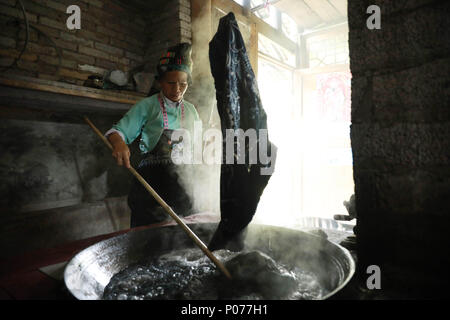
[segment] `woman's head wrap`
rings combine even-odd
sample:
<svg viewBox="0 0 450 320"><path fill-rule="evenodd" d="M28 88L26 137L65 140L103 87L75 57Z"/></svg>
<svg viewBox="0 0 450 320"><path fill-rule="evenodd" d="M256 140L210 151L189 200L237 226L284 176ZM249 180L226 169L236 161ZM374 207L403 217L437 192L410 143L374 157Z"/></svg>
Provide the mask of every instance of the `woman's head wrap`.
<svg viewBox="0 0 450 320"><path fill-rule="evenodd" d="M181 71L187 73L189 82L191 82L192 62L191 56L192 48L189 43L181 43L177 45L169 48L166 53L162 54L162 55L157 66L157 72L156 79L161 80L166 72L173 71Z"/></svg>

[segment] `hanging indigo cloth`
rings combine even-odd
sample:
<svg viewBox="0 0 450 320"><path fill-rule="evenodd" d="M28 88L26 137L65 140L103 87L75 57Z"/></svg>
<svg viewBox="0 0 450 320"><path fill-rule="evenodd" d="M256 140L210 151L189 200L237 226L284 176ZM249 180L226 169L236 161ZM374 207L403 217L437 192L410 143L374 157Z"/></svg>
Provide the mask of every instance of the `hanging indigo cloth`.
<svg viewBox="0 0 450 320"><path fill-rule="evenodd" d="M220 198L221 220L213 237L208 246L210 250L225 248L240 250L242 245L240 241L247 226L252 220L261 196L271 176L267 174L261 174L261 169L272 167L275 163L276 147L269 142L265 135L267 150L263 151L271 158L271 162L264 164L257 151L257 161L250 161L249 155L258 150L258 144L250 143L247 138L244 144L237 139L233 142L234 152L234 160L232 164L227 164L226 160L227 156L227 129L237 135L240 129L245 132L250 129L255 132L258 143L264 138L260 133L260 129L267 129L267 118L261 102L255 76L250 63L242 36L233 13L229 13L228 15L220 19L218 30L209 45L209 55L211 71L214 78L218 111L221 121L223 140L223 149L220 185ZM239 157L245 154L245 162ZM273 151L274 156L270 157Z"/></svg>

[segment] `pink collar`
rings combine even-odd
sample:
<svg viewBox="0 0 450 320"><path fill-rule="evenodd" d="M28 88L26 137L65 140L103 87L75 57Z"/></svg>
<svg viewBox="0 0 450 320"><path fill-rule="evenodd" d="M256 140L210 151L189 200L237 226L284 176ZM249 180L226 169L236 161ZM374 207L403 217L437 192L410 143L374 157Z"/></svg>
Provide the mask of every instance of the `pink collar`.
<svg viewBox="0 0 450 320"><path fill-rule="evenodd" d="M164 97L165 99L166 97L161 93L162 94L158 94L158 99L163 116L164 129L169 129L169 126L168 117L165 105L166 105ZM175 106L181 105L181 114L180 127L182 127L184 116L185 111L184 110L184 104L182 100L179 102L171 102L177 105Z"/></svg>

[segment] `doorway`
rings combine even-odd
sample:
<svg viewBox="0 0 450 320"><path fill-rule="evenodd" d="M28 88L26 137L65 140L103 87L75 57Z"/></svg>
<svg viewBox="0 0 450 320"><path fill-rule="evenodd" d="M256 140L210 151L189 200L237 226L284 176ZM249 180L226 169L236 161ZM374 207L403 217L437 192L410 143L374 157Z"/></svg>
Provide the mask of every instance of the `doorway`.
<svg viewBox="0 0 450 320"><path fill-rule="evenodd" d="M348 215L347 211L343 203L349 200L354 191L353 170L353 162L350 138L351 110L351 76L349 65L347 28L345 24L335 28L303 35L301 41L304 47L298 54L300 59L289 57L289 52L263 35L258 34L258 84L263 105L268 117L269 138L278 148L276 168L260 201L255 220L261 223L288 226L301 225L305 219L315 218L333 220L334 215Z"/></svg>

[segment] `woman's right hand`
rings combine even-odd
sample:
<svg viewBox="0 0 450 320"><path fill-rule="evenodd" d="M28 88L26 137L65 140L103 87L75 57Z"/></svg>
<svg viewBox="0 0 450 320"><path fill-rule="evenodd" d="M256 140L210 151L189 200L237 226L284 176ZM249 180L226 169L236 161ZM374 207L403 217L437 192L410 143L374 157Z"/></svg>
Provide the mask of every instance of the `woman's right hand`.
<svg viewBox="0 0 450 320"><path fill-rule="evenodd" d="M113 150L112 155L116 160L118 165L120 166L125 165L126 168L130 168L130 151L127 145L123 140L120 135L116 132L112 133L113 134L108 135L108 139L112 145L113 146Z"/></svg>

